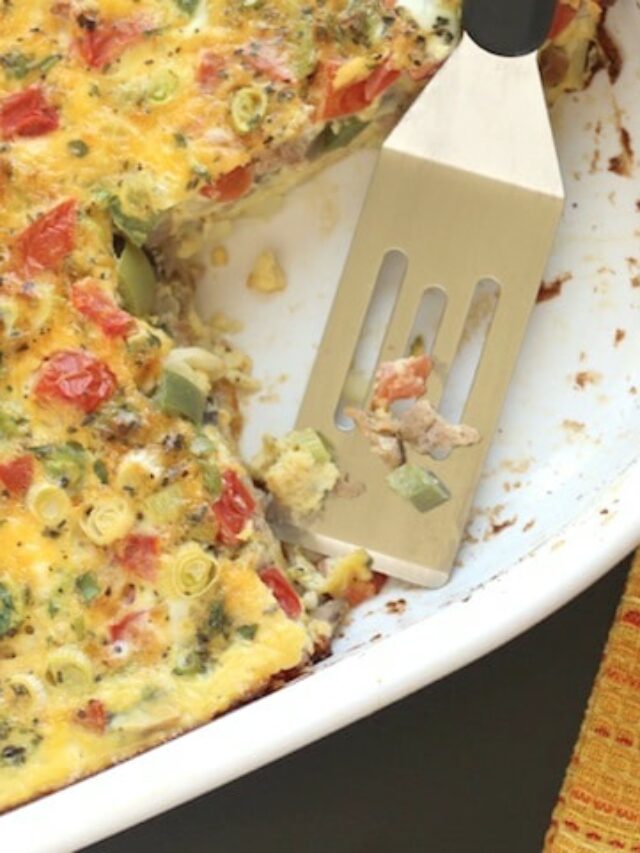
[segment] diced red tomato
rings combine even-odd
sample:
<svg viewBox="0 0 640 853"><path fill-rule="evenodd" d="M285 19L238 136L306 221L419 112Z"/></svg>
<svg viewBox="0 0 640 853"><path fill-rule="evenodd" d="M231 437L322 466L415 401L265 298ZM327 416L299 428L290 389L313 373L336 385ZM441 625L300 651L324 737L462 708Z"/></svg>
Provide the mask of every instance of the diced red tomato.
<svg viewBox="0 0 640 853"><path fill-rule="evenodd" d="M197 81L201 89L206 92L213 92L221 81L220 73L223 71L226 63L223 57L211 50L207 50L202 54L196 77Z"/></svg>
<svg viewBox="0 0 640 853"><path fill-rule="evenodd" d="M233 201L247 194L252 186L253 178L251 165L237 167L226 174L221 176L214 182L203 187L199 192L205 197L211 199L215 199L223 203Z"/></svg>
<svg viewBox="0 0 640 853"><path fill-rule="evenodd" d="M281 571L275 567L269 567L259 571L259 576L263 582L271 591L282 609L289 618L295 619L299 617L302 611L302 604L295 590L289 581Z"/></svg>
<svg viewBox="0 0 640 853"><path fill-rule="evenodd" d="M128 47L140 41L143 37L145 32L150 30L151 26L147 20L137 19L96 22L94 28L85 30L82 36L77 42L78 51L88 66L92 68L102 70L121 56Z"/></svg>
<svg viewBox="0 0 640 853"><path fill-rule="evenodd" d="M221 497L212 505L212 509L219 526L218 533L218 538L224 545L233 546L238 544L238 537L256 509L255 500L236 472L228 470L222 474L223 488Z"/></svg>
<svg viewBox="0 0 640 853"><path fill-rule="evenodd" d="M0 129L3 139L12 139L16 137L34 137L41 136L57 129L59 125L59 118L57 110L48 102L40 86L32 86L26 89L8 96L0 102Z"/></svg>
<svg viewBox="0 0 640 853"><path fill-rule="evenodd" d="M320 118L326 120L338 118L359 112L368 106L398 79L400 72L390 67L386 62L380 65L365 79L338 89L334 89L333 82L340 67L341 63L336 61L331 61L323 66L320 72L327 84L324 102L320 111Z"/></svg>
<svg viewBox="0 0 640 853"><path fill-rule="evenodd" d="M572 6L560 0L557 4L554 16L548 37L549 39L553 39L560 35L570 24L576 16L577 10Z"/></svg>
<svg viewBox="0 0 640 853"><path fill-rule="evenodd" d="M431 360L426 354L382 363L379 367L376 374L373 399L374 405L388 404L401 399L409 399L421 397L425 393L427 380L432 368Z"/></svg>
<svg viewBox="0 0 640 853"><path fill-rule="evenodd" d="M82 350L64 350L56 353L43 363L33 390L38 401L63 403L73 406L88 414L94 411L111 397L117 388L116 377L108 366L91 354Z"/></svg>
<svg viewBox="0 0 640 853"><path fill-rule="evenodd" d="M68 199L38 218L20 234L15 243L15 253L20 270L23 274L28 275L56 268L75 247L76 234L77 204L74 199Z"/></svg>
<svg viewBox="0 0 640 853"><path fill-rule="evenodd" d="M11 496L17 497L21 497L26 493L30 486L33 478L34 466L34 461L32 456L28 455L22 455L11 460L0 464L0 480Z"/></svg>
<svg viewBox="0 0 640 853"><path fill-rule="evenodd" d="M105 705L99 700L95 699L91 699L84 708L79 709L76 713L75 718L76 722L86 728L96 733L101 734L105 732L108 722L108 715Z"/></svg>
<svg viewBox="0 0 640 853"><path fill-rule="evenodd" d="M160 544L157 536L141 534L131 534L120 543L116 551L116 562L126 570L144 579L149 580L155 579L160 555Z"/></svg>
<svg viewBox="0 0 640 853"><path fill-rule="evenodd" d="M354 580L345 591L343 596L350 606L354 607L371 598L378 594L386 582L387 577L381 573L373 572L371 579L366 581L360 580Z"/></svg>
<svg viewBox="0 0 640 853"><path fill-rule="evenodd" d="M92 321L109 337L123 337L135 327L135 321L133 317L117 305L112 297L105 292L97 280L86 278L73 284L71 290L71 302L77 311Z"/></svg>
<svg viewBox="0 0 640 853"><path fill-rule="evenodd" d="M124 639L131 639L141 632L147 622L148 610L142 610L128 613L117 622L110 625L108 629L110 638L113 643Z"/></svg>

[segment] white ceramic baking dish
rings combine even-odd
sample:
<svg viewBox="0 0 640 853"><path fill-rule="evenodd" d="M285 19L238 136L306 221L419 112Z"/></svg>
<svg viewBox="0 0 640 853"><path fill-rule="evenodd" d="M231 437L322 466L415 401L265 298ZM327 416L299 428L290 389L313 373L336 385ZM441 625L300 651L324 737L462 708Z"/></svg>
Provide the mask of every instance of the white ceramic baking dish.
<svg viewBox="0 0 640 853"><path fill-rule="evenodd" d="M566 213L546 280L571 274L557 297L538 304L453 579L447 587L434 593L391 583L378 600L359 609L336 643L335 655L309 675L272 694L176 740L0 818L2 847L14 851L68 851L89 843L222 784L365 715L449 673L522 632L588 586L640 541L640 238L640 177L618 175L608 169L610 159L621 153L622 127L640 141L640 9L634 0L619 0L609 19L625 58L624 72L613 90L601 73L586 93L568 98L555 109L554 121L568 193ZM252 353L265 390L252 403L245 446L255 447L263 430L282 432L291 425L335 287L374 156L361 153L292 194L284 208L268 219L243 222L229 242L231 266L204 281L199 298L205 311L214 306L244 319L246 325L237 340ZM268 245L277 249L289 274L287 292L270 298L250 292L241 285L256 253Z"/></svg>

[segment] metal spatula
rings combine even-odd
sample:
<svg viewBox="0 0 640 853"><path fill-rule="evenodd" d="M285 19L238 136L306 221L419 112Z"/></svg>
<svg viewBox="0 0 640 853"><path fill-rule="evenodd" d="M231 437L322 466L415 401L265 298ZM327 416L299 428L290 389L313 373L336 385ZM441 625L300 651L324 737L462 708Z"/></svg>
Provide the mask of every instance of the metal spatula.
<svg viewBox="0 0 640 853"><path fill-rule="evenodd" d="M549 30L556 0L465 0L464 35L460 46L390 135L382 149L299 414L298 427L315 427L331 443L340 469L365 487L359 497L330 497L322 515L305 527L279 525L282 538L326 554L342 554L358 546L368 549L378 570L423 585L437 588L448 579L485 458L488 451L551 247L563 204L563 189L535 54ZM479 430L481 441L472 447L455 450L445 460L413 456L410 461L435 474L450 492L450 499L426 514L389 488L384 465L372 455L363 435L336 426L336 414L383 257L389 249L401 250L409 261L379 355L379 362L405 357L418 306L426 289L434 285L445 290L447 302L431 354L435 367L428 386L427 398L437 408L457 350L477 282L488 277L499 284L499 299L461 420Z"/></svg>

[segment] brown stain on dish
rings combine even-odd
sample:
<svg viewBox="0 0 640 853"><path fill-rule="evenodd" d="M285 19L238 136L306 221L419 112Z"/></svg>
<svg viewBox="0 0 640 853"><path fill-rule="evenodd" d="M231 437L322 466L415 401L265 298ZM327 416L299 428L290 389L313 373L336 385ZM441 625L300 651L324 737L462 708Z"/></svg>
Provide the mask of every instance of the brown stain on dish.
<svg viewBox="0 0 640 853"><path fill-rule="evenodd" d="M567 272L555 277L551 282L542 282L539 289L536 300L537 303L548 301L561 295L563 285L574 277L571 272Z"/></svg>
<svg viewBox="0 0 640 853"><path fill-rule="evenodd" d="M598 27L598 41L601 52L601 62L599 67L605 67L611 83L615 83L619 77L623 66L623 59L619 48L606 25L606 17L608 10L606 7L603 17ZM594 72L599 69L595 67Z"/></svg>
<svg viewBox="0 0 640 853"><path fill-rule="evenodd" d="M634 163L634 150L630 134L626 127L619 124L617 129L621 148L620 153L610 158L608 168L609 171L622 177L631 177L633 173Z"/></svg>
<svg viewBox="0 0 640 853"><path fill-rule="evenodd" d="M563 420L561 425L563 429L572 434L576 435L584 432L585 428L585 424L582 422L569 419Z"/></svg>
<svg viewBox="0 0 640 853"><path fill-rule="evenodd" d="M536 520L535 519L531 519L527 522L526 522L522 529L523 532L527 532L532 529L535 525L536 524Z"/></svg>
<svg viewBox="0 0 640 853"><path fill-rule="evenodd" d="M400 614L404 613L407 607L407 601L402 598L396 600L390 601L386 603L385 607L388 613L393 614Z"/></svg>
<svg viewBox="0 0 640 853"><path fill-rule="evenodd" d="M626 337L626 332L624 329L616 328L614 336L614 346L618 346Z"/></svg>
<svg viewBox="0 0 640 853"><path fill-rule="evenodd" d="M500 533L516 524L518 519L516 515L512 518L501 521L495 520L490 520L490 526L483 538L483 541L487 541Z"/></svg>
<svg viewBox="0 0 640 853"><path fill-rule="evenodd" d="M575 374L574 381L575 386L583 391L588 385L597 385L602 379L602 374L596 371L585 370L587 371L581 371Z"/></svg>

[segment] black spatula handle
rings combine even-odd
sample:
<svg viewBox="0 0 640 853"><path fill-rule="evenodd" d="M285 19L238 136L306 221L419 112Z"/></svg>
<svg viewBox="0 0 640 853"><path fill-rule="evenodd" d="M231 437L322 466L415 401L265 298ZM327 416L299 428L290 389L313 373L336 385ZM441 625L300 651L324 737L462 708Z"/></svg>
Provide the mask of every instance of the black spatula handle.
<svg viewBox="0 0 640 853"><path fill-rule="evenodd" d="M558 0L464 0L463 9L463 23L465 29L477 44L495 54L506 56L515 56L528 53L539 47L545 40L550 30Z"/></svg>

